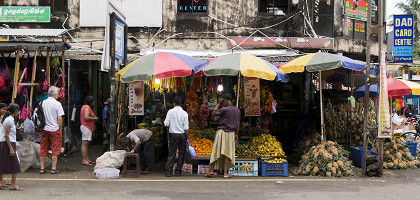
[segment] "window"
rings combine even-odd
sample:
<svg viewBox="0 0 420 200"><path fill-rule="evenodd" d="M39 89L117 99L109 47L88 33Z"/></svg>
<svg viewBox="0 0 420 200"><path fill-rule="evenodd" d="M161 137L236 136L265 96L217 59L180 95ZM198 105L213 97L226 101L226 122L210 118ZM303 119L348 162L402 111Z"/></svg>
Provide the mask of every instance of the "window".
<svg viewBox="0 0 420 200"><path fill-rule="evenodd" d="M286 15L288 11L288 0L259 0L259 14L281 15Z"/></svg>
<svg viewBox="0 0 420 200"><path fill-rule="evenodd" d="M67 14L68 12L67 7L68 9L68 0L39 0L39 6L49 6L51 9L51 13L56 14Z"/></svg>
<svg viewBox="0 0 420 200"><path fill-rule="evenodd" d="M178 0L178 14L207 14L207 0Z"/></svg>
<svg viewBox="0 0 420 200"><path fill-rule="evenodd" d="M334 0L314 0L313 3L313 26L314 30L317 34L322 36L333 37L334 25Z"/></svg>

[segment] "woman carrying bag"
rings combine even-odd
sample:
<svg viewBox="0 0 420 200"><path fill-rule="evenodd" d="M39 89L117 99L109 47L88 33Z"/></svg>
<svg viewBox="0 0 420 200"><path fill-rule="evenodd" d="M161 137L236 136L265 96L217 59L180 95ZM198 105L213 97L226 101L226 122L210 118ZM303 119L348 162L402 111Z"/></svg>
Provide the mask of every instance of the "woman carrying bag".
<svg viewBox="0 0 420 200"><path fill-rule="evenodd" d="M2 127L4 134L0 139L0 174L12 174L12 181L9 189L12 190L22 191L25 188L20 188L16 183L17 173L21 173L21 169L19 161L17 157L16 150L16 132L15 119L18 115L19 109L19 105L13 103L8 106L8 108L2 121Z"/></svg>

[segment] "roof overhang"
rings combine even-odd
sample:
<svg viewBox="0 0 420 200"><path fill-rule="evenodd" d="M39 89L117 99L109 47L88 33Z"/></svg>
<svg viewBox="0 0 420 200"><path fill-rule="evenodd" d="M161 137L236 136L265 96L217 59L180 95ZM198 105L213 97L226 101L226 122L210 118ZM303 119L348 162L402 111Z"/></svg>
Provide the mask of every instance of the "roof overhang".
<svg viewBox="0 0 420 200"><path fill-rule="evenodd" d="M29 36L48 37L58 37L66 33L67 31L67 29L6 29L2 28L4 29L0 29L0 36Z"/></svg>

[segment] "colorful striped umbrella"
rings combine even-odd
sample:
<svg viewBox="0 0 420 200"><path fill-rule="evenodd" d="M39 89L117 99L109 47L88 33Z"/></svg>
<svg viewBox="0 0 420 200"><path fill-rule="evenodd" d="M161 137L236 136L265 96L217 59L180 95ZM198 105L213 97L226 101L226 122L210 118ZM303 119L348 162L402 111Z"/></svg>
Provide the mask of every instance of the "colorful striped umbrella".
<svg viewBox="0 0 420 200"><path fill-rule="evenodd" d="M329 70L336 69L342 67L349 69L361 71L365 69L364 63L344 56L333 54L321 52L311 53L297 58L293 60L283 64L278 67L280 67L280 71L286 74L289 73L295 73L302 72L306 69L309 72L313 72Z"/></svg>
<svg viewBox="0 0 420 200"><path fill-rule="evenodd" d="M420 95L420 84L419 84L415 82L404 80L391 78L387 78L388 96L391 98L401 98L401 96L408 95ZM362 86L354 91L354 96L356 97L360 97L364 96L365 88L365 86ZM370 88L370 96L376 96L377 94L378 86L376 85L371 85Z"/></svg>
<svg viewBox="0 0 420 200"><path fill-rule="evenodd" d="M189 76L193 70L201 65L205 64L207 62L186 55L175 53L161 52L151 54L138 59L127 65L123 70L127 67L126 71L120 74L122 82L126 83L136 81L145 81L152 80L153 76L159 79L175 77L180 77Z"/></svg>
<svg viewBox="0 0 420 200"><path fill-rule="evenodd" d="M270 63L264 60L253 55L241 53L234 53L232 54L228 54L221 56L217 57L212 60L206 66L199 67L194 70L197 74L202 70L206 76L217 76L224 75L233 76L237 76L239 71L243 76L250 77L254 77L267 80L276 80L284 82L287 82L288 80L287 76Z"/></svg>

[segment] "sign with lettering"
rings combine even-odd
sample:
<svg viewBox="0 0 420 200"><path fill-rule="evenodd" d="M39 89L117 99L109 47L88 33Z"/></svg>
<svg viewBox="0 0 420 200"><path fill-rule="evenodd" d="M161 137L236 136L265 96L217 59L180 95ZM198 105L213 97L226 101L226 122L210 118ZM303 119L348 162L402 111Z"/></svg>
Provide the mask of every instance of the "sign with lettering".
<svg viewBox="0 0 420 200"><path fill-rule="evenodd" d="M413 15L394 15L394 62L398 63L413 62L412 56L413 54Z"/></svg>
<svg viewBox="0 0 420 200"><path fill-rule="evenodd" d="M263 37L229 37L228 39L227 46L230 47L239 46L243 48L281 48L285 46L293 48L314 49L334 49L334 38L318 38L296 37L269 37L271 38Z"/></svg>
<svg viewBox="0 0 420 200"><path fill-rule="evenodd" d="M138 81L136 82L130 82L129 85L129 115L144 115L144 82L142 81Z"/></svg>
<svg viewBox="0 0 420 200"><path fill-rule="evenodd" d="M115 58L121 60L125 59L124 58L124 24L117 20L115 22Z"/></svg>
<svg viewBox="0 0 420 200"><path fill-rule="evenodd" d="M245 112L245 116L259 116L261 115L260 102L260 82L258 78L246 77L245 76L244 83L245 81L244 88L244 96Z"/></svg>
<svg viewBox="0 0 420 200"><path fill-rule="evenodd" d="M385 49L381 49L380 66L380 81L379 102L379 116L378 137L381 138L391 138L391 134L389 130L390 128L390 121L389 104L388 97L387 80L385 56Z"/></svg>
<svg viewBox="0 0 420 200"><path fill-rule="evenodd" d="M43 22L47 23L50 22L50 7L5 7L1 6L0 9L0 22L35 22L40 23L38 22Z"/></svg>
<svg viewBox="0 0 420 200"><path fill-rule="evenodd" d="M207 0L178 0L178 13L183 14L207 14Z"/></svg>
<svg viewBox="0 0 420 200"><path fill-rule="evenodd" d="M349 16L351 18L357 19L365 21L367 20L367 16L368 0L345 0L345 15ZM375 0L372 0L372 10L377 7L375 5ZM372 12L372 17L376 16L375 15L375 12Z"/></svg>

